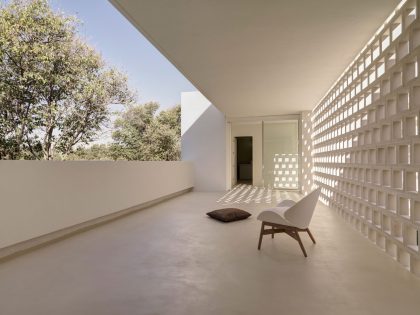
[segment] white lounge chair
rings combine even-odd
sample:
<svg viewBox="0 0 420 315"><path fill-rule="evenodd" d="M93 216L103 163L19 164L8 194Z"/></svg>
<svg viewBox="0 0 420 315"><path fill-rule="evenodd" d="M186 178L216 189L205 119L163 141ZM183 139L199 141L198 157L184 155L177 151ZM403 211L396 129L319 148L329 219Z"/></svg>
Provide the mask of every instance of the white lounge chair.
<svg viewBox="0 0 420 315"><path fill-rule="evenodd" d="M273 239L275 233L285 233L295 239L299 244L305 257L308 257L299 235L299 232L307 232L314 244L316 243L313 236L308 228L320 194L321 188L318 188L297 202L290 200L284 200L275 207L263 211L258 215L257 219L262 221L261 231L259 237L258 250L260 250L263 236L271 234ZM269 229L265 229L265 226L272 227Z"/></svg>

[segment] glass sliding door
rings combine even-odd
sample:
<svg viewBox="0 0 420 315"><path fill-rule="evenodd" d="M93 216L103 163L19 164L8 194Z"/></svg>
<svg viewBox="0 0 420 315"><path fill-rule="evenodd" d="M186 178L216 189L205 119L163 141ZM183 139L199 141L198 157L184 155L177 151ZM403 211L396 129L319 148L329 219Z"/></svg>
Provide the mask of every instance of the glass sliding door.
<svg viewBox="0 0 420 315"><path fill-rule="evenodd" d="M263 179L265 187L277 189L289 189L291 190L299 188L299 176L300 172L299 157L299 124L297 120L286 120L282 121L267 121L263 122Z"/></svg>

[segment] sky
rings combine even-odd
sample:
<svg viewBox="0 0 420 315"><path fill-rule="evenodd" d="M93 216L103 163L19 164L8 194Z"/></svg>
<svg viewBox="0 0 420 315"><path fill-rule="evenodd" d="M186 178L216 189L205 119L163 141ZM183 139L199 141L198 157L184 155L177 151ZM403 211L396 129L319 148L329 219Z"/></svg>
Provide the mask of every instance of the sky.
<svg viewBox="0 0 420 315"><path fill-rule="evenodd" d="M180 103L180 92L196 91L195 87L136 29L106 0L51 0L52 7L70 15L76 15L82 23L79 30L81 36L87 40L89 44L102 54L103 58L111 65L115 66L128 75L130 87L137 91L140 103L155 101L161 105L161 109L165 109Z"/></svg>

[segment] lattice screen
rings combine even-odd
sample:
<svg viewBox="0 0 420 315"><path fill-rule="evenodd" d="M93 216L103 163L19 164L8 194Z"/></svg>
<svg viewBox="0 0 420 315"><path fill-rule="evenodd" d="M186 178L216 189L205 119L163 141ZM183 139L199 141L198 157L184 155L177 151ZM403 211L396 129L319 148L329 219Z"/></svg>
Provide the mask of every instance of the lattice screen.
<svg viewBox="0 0 420 315"><path fill-rule="evenodd" d="M331 89L312 113L314 178L315 184L322 187L322 201L335 209L359 231L405 267L420 276L420 258L418 240L418 232L420 228L420 208L419 185L420 155L419 120L420 108L420 79L419 75L420 41L420 28L418 4L413 0L400 5Z"/></svg>

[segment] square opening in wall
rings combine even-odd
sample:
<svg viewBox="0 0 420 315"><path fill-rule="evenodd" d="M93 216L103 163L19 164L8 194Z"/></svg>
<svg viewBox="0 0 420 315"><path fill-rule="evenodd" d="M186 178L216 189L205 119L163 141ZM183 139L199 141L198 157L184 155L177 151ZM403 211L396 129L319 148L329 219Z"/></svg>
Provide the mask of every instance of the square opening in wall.
<svg viewBox="0 0 420 315"><path fill-rule="evenodd" d="M376 243L376 230L369 228L368 232L368 236L369 240L373 242L374 243Z"/></svg>
<svg viewBox="0 0 420 315"><path fill-rule="evenodd" d="M405 28L407 28L416 18L416 5L415 1L411 1L411 3L407 6L403 13L404 15L403 14Z"/></svg>
<svg viewBox="0 0 420 315"><path fill-rule="evenodd" d="M399 197L399 207L398 214L403 217L409 219L410 219L410 200L404 197Z"/></svg>
<svg viewBox="0 0 420 315"><path fill-rule="evenodd" d="M414 143L413 146L412 163L419 165L420 163L420 143Z"/></svg>
<svg viewBox="0 0 420 315"><path fill-rule="evenodd" d="M391 36L392 36L391 40L393 41L401 35L402 31L402 26L401 17L397 17L391 24Z"/></svg>
<svg viewBox="0 0 420 315"><path fill-rule="evenodd" d="M415 275L419 277L420 277L420 259L413 255L411 255L410 260L410 271Z"/></svg>
<svg viewBox="0 0 420 315"><path fill-rule="evenodd" d="M382 227L381 226L381 213L378 211L373 211L373 224L378 228Z"/></svg>
<svg viewBox="0 0 420 315"><path fill-rule="evenodd" d="M377 108L376 112L377 118L376 117L377 121L379 121L385 119L385 106L383 105L378 105Z"/></svg>
<svg viewBox="0 0 420 315"><path fill-rule="evenodd" d="M406 191L414 193L418 193L418 172L414 171L407 171L406 174Z"/></svg>
<svg viewBox="0 0 420 315"><path fill-rule="evenodd" d="M389 94L391 89L390 86L390 80L388 79L384 80L383 80L381 84L381 92L382 96L385 96Z"/></svg>
<svg viewBox="0 0 420 315"><path fill-rule="evenodd" d="M390 141L391 139L391 126L389 125L383 125L381 128L381 140L384 141Z"/></svg>
<svg viewBox="0 0 420 315"><path fill-rule="evenodd" d="M374 184L379 185L381 185L381 171L377 169L374 169L373 172L373 176Z"/></svg>
<svg viewBox="0 0 420 315"><path fill-rule="evenodd" d="M409 247L415 251L417 252L418 250L418 232L417 228L415 228L410 224L405 224L404 227L404 243Z"/></svg>
<svg viewBox="0 0 420 315"><path fill-rule="evenodd" d="M391 146L387 147L387 164L396 164L396 150L395 146Z"/></svg>
<svg viewBox="0 0 420 315"><path fill-rule="evenodd" d="M404 189L403 188L403 171L399 170L395 170L393 171L392 188L400 190Z"/></svg>
<svg viewBox="0 0 420 315"><path fill-rule="evenodd" d="M385 247L386 253L390 255L392 258L396 259L397 257L397 247L395 243L388 239L386 239L385 242Z"/></svg>
<svg viewBox="0 0 420 315"><path fill-rule="evenodd" d="M395 99L391 99L387 100L387 116L390 117L394 116L397 112L397 107Z"/></svg>
<svg viewBox="0 0 420 315"><path fill-rule="evenodd" d="M362 132L358 134L358 146L363 146L365 144L364 139L364 133Z"/></svg>
<svg viewBox="0 0 420 315"><path fill-rule="evenodd" d="M369 110L368 115L368 123L371 124L375 123L376 119L376 110L372 109L374 110Z"/></svg>
<svg viewBox="0 0 420 315"><path fill-rule="evenodd" d="M404 128L405 134L407 137L416 136L418 135L418 116L411 116L405 118L405 124Z"/></svg>
<svg viewBox="0 0 420 315"><path fill-rule="evenodd" d="M365 178L367 183L372 183L372 171L369 167L367 170L366 168L366 174Z"/></svg>
<svg viewBox="0 0 420 315"><path fill-rule="evenodd" d="M385 187L390 187L391 185L391 171L389 170L382 170L382 185Z"/></svg>
<svg viewBox="0 0 420 315"><path fill-rule="evenodd" d="M399 120L393 122L393 138L397 140L397 139L401 139L403 134L402 127L402 122Z"/></svg>
<svg viewBox="0 0 420 315"><path fill-rule="evenodd" d="M380 90L380 86L378 85L372 89L372 101L375 102L379 100L381 95ZM375 73L376 72L372 71L370 73L369 79L370 83L373 83L375 79L374 75Z"/></svg>
<svg viewBox="0 0 420 315"><path fill-rule="evenodd" d="M402 231L402 223L400 222L396 219L391 219L391 235L397 240L402 243L403 242Z"/></svg>
<svg viewBox="0 0 420 315"><path fill-rule="evenodd" d="M365 181L365 170L363 168L359 168L358 171L358 180L361 182Z"/></svg>
<svg viewBox="0 0 420 315"><path fill-rule="evenodd" d="M355 221L355 228L357 231L361 231L361 220L356 218Z"/></svg>
<svg viewBox="0 0 420 315"><path fill-rule="evenodd" d="M409 42L406 40L401 40L398 45L397 52L398 60L400 60L406 56L409 52Z"/></svg>
<svg viewBox="0 0 420 315"><path fill-rule="evenodd" d="M420 224L420 201L416 200L412 200L411 202L412 208L411 206L412 210L413 219L415 223Z"/></svg>
<svg viewBox="0 0 420 315"><path fill-rule="evenodd" d="M369 162L369 150L364 150L363 153L363 161L362 159L363 164L368 164Z"/></svg>
<svg viewBox="0 0 420 315"><path fill-rule="evenodd" d="M412 108L416 108L420 107L420 87L418 86L414 86L411 91L410 100L410 107Z"/></svg>
<svg viewBox="0 0 420 315"><path fill-rule="evenodd" d="M377 233L376 241L376 245L382 249L383 250L385 250L385 237L379 233Z"/></svg>
<svg viewBox="0 0 420 315"><path fill-rule="evenodd" d="M386 57L386 69L388 69L395 65L396 59L396 55L395 51L392 51L388 53Z"/></svg>
<svg viewBox="0 0 420 315"><path fill-rule="evenodd" d="M370 149L369 152L369 163L372 164L376 164L376 150L374 149Z"/></svg>
<svg viewBox="0 0 420 315"><path fill-rule="evenodd" d="M386 204L386 194L384 192L380 191L378 191L378 195L377 206L383 208L385 208Z"/></svg>
<svg viewBox="0 0 420 315"><path fill-rule="evenodd" d="M372 59L373 61L377 59L379 57L380 53L380 45L378 41L376 42L372 45Z"/></svg>
<svg viewBox="0 0 420 315"><path fill-rule="evenodd" d="M372 57L370 52L367 52L365 55L365 61L364 59L365 67L367 67L371 64L372 60Z"/></svg>
<svg viewBox="0 0 420 315"><path fill-rule="evenodd" d="M368 145L372 144L372 132L368 130L368 131L365 132L365 144Z"/></svg>
<svg viewBox="0 0 420 315"><path fill-rule="evenodd" d="M372 204L376 205L376 201L377 193L375 189L370 189L369 194L369 202Z"/></svg>
<svg viewBox="0 0 420 315"><path fill-rule="evenodd" d="M407 93L402 93L398 95L398 100L397 98L398 104L398 111L400 112L405 111L409 109L409 94Z"/></svg>
<svg viewBox="0 0 420 315"><path fill-rule="evenodd" d="M371 208L367 207L365 209L365 220L370 223L372 222L372 212Z"/></svg>
<svg viewBox="0 0 420 315"><path fill-rule="evenodd" d="M397 255L397 259L399 263L405 267L407 269L411 268L410 267L410 256L408 252L402 247L398 247Z"/></svg>
<svg viewBox="0 0 420 315"><path fill-rule="evenodd" d="M368 114L365 112L364 111L361 115L361 125L362 127L367 125L368 123Z"/></svg>
<svg viewBox="0 0 420 315"><path fill-rule="evenodd" d="M381 141L381 132L380 128L374 128L373 131L373 142L376 143L380 143Z"/></svg>
<svg viewBox="0 0 420 315"><path fill-rule="evenodd" d="M366 201L368 201L369 195L369 189L365 187L363 189L363 199ZM363 212L363 207L362 210Z"/></svg>
<svg viewBox="0 0 420 315"><path fill-rule="evenodd" d="M399 164L403 164L405 165L410 163L410 146L408 145L401 145L397 148L399 148L398 156L399 156L398 162Z"/></svg>
<svg viewBox="0 0 420 315"><path fill-rule="evenodd" d="M391 221L390 217L386 215L382 215L382 229L386 234L390 235L391 233Z"/></svg>
<svg viewBox="0 0 420 315"><path fill-rule="evenodd" d="M387 207L386 205L387 210L393 213L396 213L397 205L397 200L395 195L390 193L388 193L387 198Z"/></svg>
<svg viewBox="0 0 420 315"><path fill-rule="evenodd" d="M391 87L392 90L395 90L401 86L402 86L402 73L401 71L397 71L392 74Z"/></svg>
<svg viewBox="0 0 420 315"><path fill-rule="evenodd" d="M417 63L416 61L412 61L407 63L404 65L404 82L407 83L413 79L417 77Z"/></svg>
<svg viewBox="0 0 420 315"><path fill-rule="evenodd" d="M414 28L412 32L412 36L411 41L413 49L419 46L420 44L420 29L418 28Z"/></svg>
<svg viewBox="0 0 420 315"><path fill-rule="evenodd" d="M381 147L383 148L378 148L377 151L377 164L381 165L385 164L386 160L385 155L385 148Z"/></svg>
<svg viewBox="0 0 420 315"><path fill-rule="evenodd" d="M381 37L381 46L383 52L386 48L388 48L390 44L390 35L389 30L388 30L384 32Z"/></svg>
<svg viewBox="0 0 420 315"><path fill-rule="evenodd" d="M368 226L364 223L362 221L361 228L361 232L366 238L368 235Z"/></svg>

